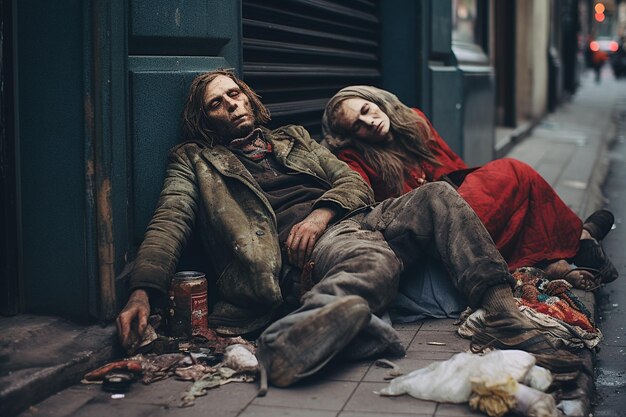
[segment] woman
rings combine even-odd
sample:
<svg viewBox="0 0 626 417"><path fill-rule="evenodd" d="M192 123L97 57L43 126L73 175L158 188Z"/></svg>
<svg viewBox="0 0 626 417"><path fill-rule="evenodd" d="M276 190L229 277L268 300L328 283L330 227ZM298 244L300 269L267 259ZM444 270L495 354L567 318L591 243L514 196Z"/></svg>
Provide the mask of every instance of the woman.
<svg viewBox="0 0 626 417"><path fill-rule="evenodd" d="M524 266L542 266L552 278L565 278L578 288L591 289L616 279L618 274L599 243L611 229L614 219L608 210L595 211L583 224L574 212L567 207L550 186L533 168L523 162L512 159L495 160L475 169L469 169L459 156L455 154L437 133L423 113L402 104L394 94L371 86L351 86L340 90L327 104L322 121L326 145L371 185L378 201L401 195L429 181L445 180L458 187L458 191L480 217L512 270ZM568 261L572 261L579 267L571 269Z"/></svg>

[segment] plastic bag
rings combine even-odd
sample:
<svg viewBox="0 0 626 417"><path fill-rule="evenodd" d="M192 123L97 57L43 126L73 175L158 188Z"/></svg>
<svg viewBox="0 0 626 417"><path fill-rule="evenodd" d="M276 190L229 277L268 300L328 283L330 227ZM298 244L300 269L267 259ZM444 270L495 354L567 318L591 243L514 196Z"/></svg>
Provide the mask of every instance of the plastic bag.
<svg viewBox="0 0 626 417"><path fill-rule="evenodd" d="M505 380L510 377L517 381L523 381L535 363L535 358L529 353L518 350L496 350L483 355L478 355L467 352L457 354L445 362L436 362L428 366L392 380L389 384L378 393L384 396L394 396L408 394L416 398L440 402L463 403L468 401L472 390L470 381L470 377L487 376L492 380ZM545 377L545 373L541 371L535 371L534 378L541 380L540 373ZM544 380L540 385L547 387Z"/></svg>

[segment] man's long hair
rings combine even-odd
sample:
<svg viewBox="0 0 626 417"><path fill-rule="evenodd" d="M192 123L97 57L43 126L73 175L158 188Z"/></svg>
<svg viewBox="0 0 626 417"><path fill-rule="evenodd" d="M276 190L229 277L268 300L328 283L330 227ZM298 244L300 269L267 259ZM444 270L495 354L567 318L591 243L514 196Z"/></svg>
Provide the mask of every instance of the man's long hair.
<svg viewBox="0 0 626 417"><path fill-rule="evenodd" d="M410 168L421 161L427 161L437 166L441 165L436 159L428 146L428 141L432 140L429 123L409 107L405 105L392 93L372 86L357 85L344 88L331 98L326 106L322 122L324 139L333 152L337 152L345 148L355 148L373 168L377 170L388 191L394 196L400 196L403 192L403 184L406 178L407 172ZM392 144L371 144L354 137L350 132L342 131L337 122L337 113L343 101L350 98L361 98L376 104L390 119L390 129L394 138Z"/></svg>
<svg viewBox="0 0 626 417"><path fill-rule="evenodd" d="M205 108L205 99L206 89L209 84L219 76L224 76L229 78L235 82L249 99L255 119L255 125L261 125L267 123L270 119L270 111L261 103L260 98L248 85L237 77L231 70L220 69L199 75L192 82L187 100L183 110L183 140L204 140L211 146L221 142L221 138L218 137L217 133L213 130Z"/></svg>

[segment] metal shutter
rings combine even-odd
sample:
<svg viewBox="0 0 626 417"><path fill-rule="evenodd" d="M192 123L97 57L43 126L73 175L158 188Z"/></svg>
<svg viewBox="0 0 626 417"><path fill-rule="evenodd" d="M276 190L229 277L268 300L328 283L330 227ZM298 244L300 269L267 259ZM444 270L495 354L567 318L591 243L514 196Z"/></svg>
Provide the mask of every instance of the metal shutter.
<svg viewBox="0 0 626 417"><path fill-rule="evenodd" d="M353 84L380 85L379 26L378 0L346 0L340 1L318 0L243 0L243 74L246 81L260 95L272 114L271 128L287 124L299 124L305 126L313 136L319 138L321 134L320 122L324 107L330 97L342 87Z"/></svg>

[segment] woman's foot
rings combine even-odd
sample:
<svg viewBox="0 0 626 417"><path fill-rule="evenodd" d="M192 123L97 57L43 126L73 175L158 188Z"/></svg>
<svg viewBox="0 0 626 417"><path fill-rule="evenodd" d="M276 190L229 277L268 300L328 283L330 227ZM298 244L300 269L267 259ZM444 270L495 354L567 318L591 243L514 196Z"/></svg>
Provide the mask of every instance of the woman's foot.
<svg viewBox="0 0 626 417"><path fill-rule="evenodd" d="M568 282L575 288L587 291L592 291L598 288L602 283L602 279L598 273L598 271L594 269L581 267L577 268L573 267L565 260L561 260L550 264L544 269L547 277L551 280L562 279Z"/></svg>
<svg viewBox="0 0 626 417"><path fill-rule="evenodd" d="M599 241L603 240L605 236L609 233L614 223L614 215L609 210L603 209L594 212L583 222L583 234L580 239L588 239L589 237Z"/></svg>
<svg viewBox="0 0 626 417"><path fill-rule="evenodd" d="M561 279L565 275L573 268L566 260L560 260L549 264L543 269L546 275L549 280Z"/></svg>

